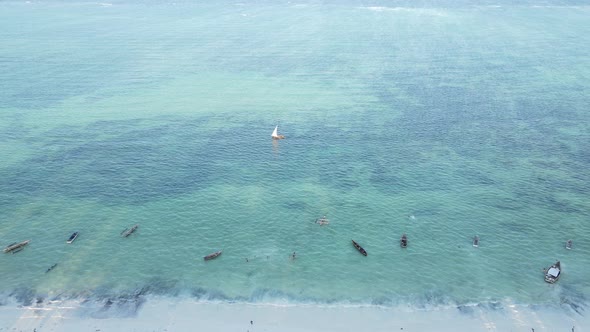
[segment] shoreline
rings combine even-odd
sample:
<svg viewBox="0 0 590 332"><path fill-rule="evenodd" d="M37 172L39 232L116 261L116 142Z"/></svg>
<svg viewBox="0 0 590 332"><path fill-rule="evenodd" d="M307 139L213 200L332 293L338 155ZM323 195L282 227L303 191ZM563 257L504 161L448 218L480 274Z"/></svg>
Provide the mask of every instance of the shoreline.
<svg viewBox="0 0 590 332"><path fill-rule="evenodd" d="M176 298L157 296L148 296L138 305L122 306L118 304L84 300L53 301L29 306L9 304L0 307L0 331L55 331L66 332L89 331L221 331L242 331L246 332L273 331L293 332L304 331L438 331L446 332L459 331L557 331L581 331L582 326L589 326L590 321L587 317L562 307L555 308L509 304L498 308L486 306L440 307L428 309L414 309L409 306L386 307L374 306L344 306L330 305L205 302L187 298Z"/></svg>

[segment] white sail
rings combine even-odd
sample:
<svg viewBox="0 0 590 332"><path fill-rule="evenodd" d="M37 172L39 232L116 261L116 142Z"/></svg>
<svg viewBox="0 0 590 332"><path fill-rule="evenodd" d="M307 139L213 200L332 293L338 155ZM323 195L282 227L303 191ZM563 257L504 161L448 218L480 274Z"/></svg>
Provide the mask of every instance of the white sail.
<svg viewBox="0 0 590 332"><path fill-rule="evenodd" d="M271 133L271 137L278 137L278 125L277 125L274 130L272 134Z"/></svg>

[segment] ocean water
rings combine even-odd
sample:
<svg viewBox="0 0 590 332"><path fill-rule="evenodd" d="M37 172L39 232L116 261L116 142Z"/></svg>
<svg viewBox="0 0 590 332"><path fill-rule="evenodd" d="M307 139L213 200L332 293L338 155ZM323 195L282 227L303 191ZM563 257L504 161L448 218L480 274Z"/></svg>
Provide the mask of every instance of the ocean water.
<svg viewBox="0 0 590 332"><path fill-rule="evenodd" d="M69 298L135 301L148 294L193 297L200 300L257 303L404 306L420 309L452 305L464 310L474 305L501 311L511 304L551 306L583 316L590 294L590 171L590 19L590 5L583 1L201 1L123 1L101 2L77 1L1 1L0 6L0 239L3 245L28 239L32 242L20 253L0 255L0 303L13 299L25 306L41 299ZM542 269L560 259L564 273L556 285L544 283ZM139 223L138 231L126 239L120 236L121 230ZM272 141L269 136L276 124L286 140ZM205 263L202 256L223 248L223 255ZM369 252L362 257L350 243L353 238ZM401 250L398 238L406 232L410 247ZM81 231L78 240L68 245L64 242L73 231ZM313 220L325 215L331 224L319 227ZM473 235L480 235L479 249L471 246ZM573 239L574 250L563 248L567 239Z"/></svg>

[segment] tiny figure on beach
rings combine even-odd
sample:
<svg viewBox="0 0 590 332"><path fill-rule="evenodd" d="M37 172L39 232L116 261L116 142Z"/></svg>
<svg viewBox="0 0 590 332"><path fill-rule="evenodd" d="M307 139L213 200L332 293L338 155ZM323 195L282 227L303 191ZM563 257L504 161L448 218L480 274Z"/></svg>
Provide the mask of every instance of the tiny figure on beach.
<svg viewBox="0 0 590 332"><path fill-rule="evenodd" d="M293 252L291 256L291 258L293 261L296 257L296 252Z"/></svg>
<svg viewBox="0 0 590 332"><path fill-rule="evenodd" d="M245 261L248 262L249 262L248 258L245 258Z"/></svg>
<svg viewBox="0 0 590 332"><path fill-rule="evenodd" d="M252 320L250 321L251 325L253 325L253 321Z"/></svg>

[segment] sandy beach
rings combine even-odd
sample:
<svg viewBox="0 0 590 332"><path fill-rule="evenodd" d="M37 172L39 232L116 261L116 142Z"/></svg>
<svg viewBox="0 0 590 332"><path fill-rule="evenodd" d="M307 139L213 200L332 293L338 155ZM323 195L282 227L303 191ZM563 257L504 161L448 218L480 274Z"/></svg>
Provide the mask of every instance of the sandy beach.
<svg viewBox="0 0 590 332"><path fill-rule="evenodd" d="M524 308L512 305L499 309L493 309L477 307L460 309L451 307L428 310L418 310L407 308L391 308L372 306L343 306L289 305L226 303L206 303L187 299L159 298L147 299L134 314L111 312L104 316L104 309L88 310L75 301L57 302L29 307L9 305L0 308L0 331L59 331L63 332L94 331L237 331L251 332L272 331L294 332L301 331L494 331L584 331L584 326L588 326L588 318L561 310Z"/></svg>

